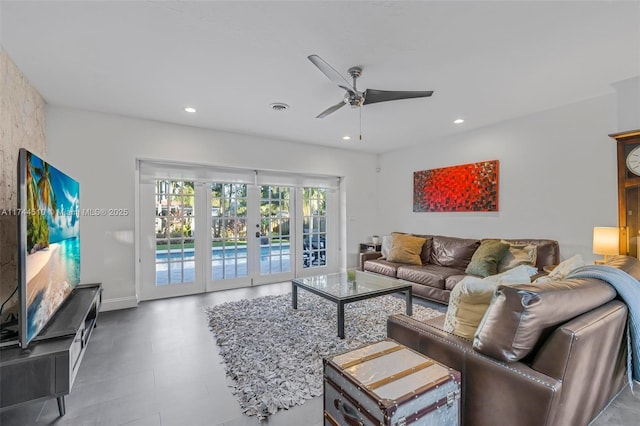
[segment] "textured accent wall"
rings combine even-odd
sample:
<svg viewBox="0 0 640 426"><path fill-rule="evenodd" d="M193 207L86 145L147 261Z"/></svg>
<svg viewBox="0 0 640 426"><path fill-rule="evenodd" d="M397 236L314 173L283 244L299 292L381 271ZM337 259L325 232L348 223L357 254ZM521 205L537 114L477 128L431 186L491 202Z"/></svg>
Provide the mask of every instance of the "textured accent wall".
<svg viewBox="0 0 640 426"><path fill-rule="evenodd" d="M45 122L45 101L35 88L29 82L4 50L0 48L0 303L4 302L17 286L17 216L8 213L17 207L17 165L19 148L25 148L41 157L46 159ZM14 297L4 308L0 320L6 319L10 313L15 312Z"/></svg>

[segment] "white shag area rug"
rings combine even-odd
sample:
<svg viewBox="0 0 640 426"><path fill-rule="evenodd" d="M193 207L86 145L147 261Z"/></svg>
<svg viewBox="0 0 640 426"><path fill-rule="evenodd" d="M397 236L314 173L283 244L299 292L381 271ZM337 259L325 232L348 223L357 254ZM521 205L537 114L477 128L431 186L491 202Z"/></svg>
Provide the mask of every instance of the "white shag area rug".
<svg viewBox="0 0 640 426"><path fill-rule="evenodd" d="M226 303L206 309L210 329L213 333L225 363L227 375L235 382L233 392L245 414L265 418L279 410L302 404L308 400L323 394L323 358L354 349L368 343L386 338L386 317L392 314L405 313L404 297L400 298L389 295L356 302L345 305L345 340L337 337L337 304L300 289L298 293L298 310L292 310L291 294L272 296ZM413 303L413 319L426 320L444 313Z"/></svg>

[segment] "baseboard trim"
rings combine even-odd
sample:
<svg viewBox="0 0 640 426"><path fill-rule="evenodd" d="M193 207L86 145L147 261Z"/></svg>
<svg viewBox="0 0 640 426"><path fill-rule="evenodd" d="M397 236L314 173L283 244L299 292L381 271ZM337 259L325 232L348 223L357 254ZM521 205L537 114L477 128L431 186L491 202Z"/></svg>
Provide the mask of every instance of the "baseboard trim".
<svg viewBox="0 0 640 426"><path fill-rule="evenodd" d="M111 299L103 299L100 311L103 312L107 311L125 309L130 308L137 307L138 303L138 298L135 296L130 296L128 297L117 298Z"/></svg>

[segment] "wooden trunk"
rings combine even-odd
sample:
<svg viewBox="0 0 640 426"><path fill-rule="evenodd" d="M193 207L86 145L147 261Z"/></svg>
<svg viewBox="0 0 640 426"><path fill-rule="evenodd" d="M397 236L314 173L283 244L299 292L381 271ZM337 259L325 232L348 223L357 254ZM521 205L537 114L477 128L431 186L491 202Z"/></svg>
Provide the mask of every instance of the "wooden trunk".
<svg viewBox="0 0 640 426"><path fill-rule="evenodd" d="M443 365L392 340L388 339L324 360L324 426L339 426L382 425L386 426L421 425L459 425L460 401L460 373Z"/></svg>

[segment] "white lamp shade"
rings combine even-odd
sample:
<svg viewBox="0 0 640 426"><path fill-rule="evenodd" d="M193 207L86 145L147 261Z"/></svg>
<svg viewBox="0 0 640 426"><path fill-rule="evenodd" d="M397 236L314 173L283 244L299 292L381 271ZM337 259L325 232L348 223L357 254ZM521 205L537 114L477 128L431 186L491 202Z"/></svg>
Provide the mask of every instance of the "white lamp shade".
<svg viewBox="0 0 640 426"><path fill-rule="evenodd" d="M615 227L594 227L593 234L593 253L603 255L615 255L619 254L619 228Z"/></svg>

